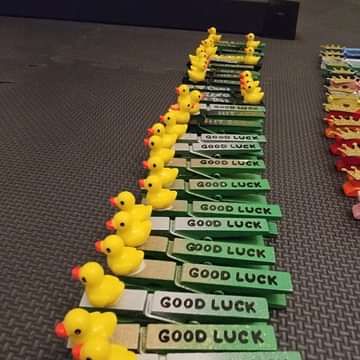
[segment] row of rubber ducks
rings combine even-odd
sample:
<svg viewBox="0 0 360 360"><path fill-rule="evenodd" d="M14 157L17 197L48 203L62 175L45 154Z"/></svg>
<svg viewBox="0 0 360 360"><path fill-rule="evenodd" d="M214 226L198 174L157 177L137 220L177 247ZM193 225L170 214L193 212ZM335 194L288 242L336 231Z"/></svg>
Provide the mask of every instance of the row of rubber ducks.
<svg viewBox="0 0 360 360"><path fill-rule="evenodd" d="M221 39L221 35L217 34L217 31L215 27L208 28L208 34L207 38L201 41L194 54L189 54L190 67L187 72L189 79L195 83L202 82L205 80L209 63L213 59L234 60L249 65L257 65L262 57L255 55L255 49L260 45L260 41L255 40L255 36L252 32L246 35L246 46L244 50L245 55L216 55L218 50L216 45Z"/></svg>
<svg viewBox="0 0 360 360"><path fill-rule="evenodd" d="M73 268L71 274L73 279L82 283L89 303L96 308L104 308L116 304L122 295L126 285L117 276L124 276L141 270L143 265L144 252L137 248L146 242L150 235L152 226L151 219L152 209L163 209L171 207L177 196L177 192L168 189L178 176L178 168L167 168L166 164L175 156L174 146L178 138L186 133L191 115L199 114L202 95L198 90L191 91L187 85L181 85L176 90L177 96L177 103L171 106L165 114L160 117L160 121L152 125L147 132L147 137L144 141L145 145L149 147L149 158L143 162L143 167L148 170L148 176L144 179L139 180L140 187L146 190L146 204L137 204L135 197L131 192L123 191L109 199L111 205L119 210L110 220L106 221L106 228L114 232L101 240L95 241L95 250L106 256L107 265L114 275L105 274L104 268L98 262L92 261ZM84 309L76 308L69 311L61 322L56 325L55 330L56 335L62 338L69 338L72 349L72 354L75 360L136 360L136 355L123 346L112 343L111 338L115 331L117 323L117 316L111 312L88 312ZM221 35L217 34L215 28L210 28L208 38L202 45L204 50L198 53L206 53L208 57L212 47L221 39ZM253 80L250 72L242 76L244 80L243 96L248 95L249 87L254 85L257 90L259 84ZM254 38L249 33L247 46L258 46L254 43ZM256 90L256 95L261 92Z"/></svg>
<svg viewBox="0 0 360 360"><path fill-rule="evenodd" d="M187 123L190 119L190 114L198 112L201 95L199 91L189 91L188 86L180 86L175 90L178 96L176 105L172 106L166 114L160 117L160 121L152 125L147 132L148 137L144 141L150 150L149 157L142 165L149 170L149 176L145 179L139 181L140 186L148 189L147 204L136 204L135 196L131 192L123 191L109 199L110 204L119 210L110 220L106 221L106 228L117 233L108 235L104 239L95 242L96 251L106 256L107 265L115 276L106 274L102 266L94 260L72 269L72 279L82 282L89 303L96 308L102 308L111 306L118 302L126 286L117 276L123 276L138 271L143 264L144 252L136 248L146 243L151 231L151 216L153 205L157 208L170 206L176 197L176 193L164 188L169 186L176 180L178 169L165 168L165 163L171 160L175 152L173 148L177 139L187 131ZM56 335L62 338L69 338L74 359L85 360L89 358L93 360L100 360L119 359L132 360L136 358L135 354L120 345L111 343L111 337L114 333L117 322L116 314L109 312L102 313L96 312L90 313L83 309L76 308L69 311L61 322L56 325L55 330Z"/></svg>

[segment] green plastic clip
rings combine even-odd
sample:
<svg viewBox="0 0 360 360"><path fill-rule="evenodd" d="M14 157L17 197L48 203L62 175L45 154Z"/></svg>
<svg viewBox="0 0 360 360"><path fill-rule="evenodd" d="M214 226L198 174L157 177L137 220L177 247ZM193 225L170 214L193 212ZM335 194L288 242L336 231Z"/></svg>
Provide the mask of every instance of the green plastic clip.
<svg viewBox="0 0 360 360"><path fill-rule="evenodd" d="M181 158L174 158L166 165L169 167L175 167L179 169L178 179L189 180L193 178L220 179L251 179L258 178L253 176L255 174L261 174L265 169L265 164L263 160L255 159L199 159L191 159L189 160Z"/></svg>
<svg viewBox="0 0 360 360"><path fill-rule="evenodd" d="M262 324L246 325L182 325L160 324L151 324L147 326L146 337L143 350L146 352L158 352L195 351L254 351L277 350L276 338L272 326Z"/></svg>

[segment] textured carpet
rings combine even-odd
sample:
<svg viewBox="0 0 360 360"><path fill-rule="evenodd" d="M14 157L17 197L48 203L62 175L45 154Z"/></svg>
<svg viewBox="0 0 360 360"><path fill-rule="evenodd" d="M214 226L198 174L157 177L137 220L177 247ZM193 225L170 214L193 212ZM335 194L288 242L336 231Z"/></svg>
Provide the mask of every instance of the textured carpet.
<svg viewBox="0 0 360 360"><path fill-rule="evenodd" d="M58 360L67 358L63 342L53 336L53 325L69 308L78 305L82 288L70 280L70 267L90 259L103 259L94 253L94 241L105 235L104 222L112 212L105 199L123 188L136 189L136 179L143 175L140 164L146 154L141 143L145 130L174 99L174 89L183 74L186 55L201 38L202 33L24 19L0 18L0 215L0 225L2 278L0 294L0 346L2 359L45 359ZM284 217L281 223L281 234L275 241L277 252L277 268L291 271L295 288L287 310L274 313L272 321L276 327L280 349L301 350L305 359L318 360L360 359L360 321L359 308L360 286L360 223L352 220L350 209L352 202L342 195L341 186L344 176L334 172L334 159L328 152L327 143L322 134L323 129L321 104L323 95L318 59L319 45L325 42L337 42L360 46L358 34L359 1L309 1L302 2L299 22L298 39L294 41L269 40L263 76L268 111L266 156L267 176L273 187L269 198L282 206Z"/></svg>

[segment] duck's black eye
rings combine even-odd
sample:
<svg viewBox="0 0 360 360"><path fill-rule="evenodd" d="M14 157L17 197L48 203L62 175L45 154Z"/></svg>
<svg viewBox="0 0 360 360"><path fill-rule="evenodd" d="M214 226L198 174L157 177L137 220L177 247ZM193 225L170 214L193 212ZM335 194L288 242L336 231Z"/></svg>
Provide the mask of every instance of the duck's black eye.
<svg viewBox="0 0 360 360"><path fill-rule="evenodd" d="M160 129L158 129L157 132L160 133Z"/></svg>
<svg viewBox="0 0 360 360"><path fill-rule="evenodd" d="M150 187L152 187L152 184L150 183L147 185Z"/></svg>
<svg viewBox="0 0 360 360"><path fill-rule="evenodd" d="M81 330L79 329L77 329L73 332L77 335L80 335L81 334Z"/></svg>
<svg viewBox="0 0 360 360"><path fill-rule="evenodd" d="M120 224L121 227L124 227L125 225L124 221L123 223L122 221Z"/></svg>
<svg viewBox="0 0 360 360"><path fill-rule="evenodd" d="M153 168L156 168L156 164L153 164Z"/></svg>
<svg viewBox="0 0 360 360"><path fill-rule="evenodd" d="M151 142L151 146L154 146L154 142Z"/></svg>
<svg viewBox="0 0 360 360"><path fill-rule="evenodd" d="M190 107L191 105L192 104L187 104L187 107Z"/></svg>
<svg viewBox="0 0 360 360"><path fill-rule="evenodd" d="M125 203L124 201L120 201L120 203L122 206L126 204Z"/></svg>
<svg viewBox="0 0 360 360"><path fill-rule="evenodd" d="M170 120L170 117L168 115L167 120Z"/></svg>
<svg viewBox="0 0 360 360"><path fill-rule="evenodd" d="M92 358L90 357L86 357L86 360L92 360Z"/></svg>
<svg viewBox="0 0 360 360"><path fill-rule="evenodd" d="M86 283L86 281L87 281L85 277L82 277L81 280L82 282Z"/></svg>
<svg viewBox="0 0 360 360"><path fill-rule="evenodd" d="M111 249L110 248L106 248L106 251L107 253L111 253Z"/></svg>

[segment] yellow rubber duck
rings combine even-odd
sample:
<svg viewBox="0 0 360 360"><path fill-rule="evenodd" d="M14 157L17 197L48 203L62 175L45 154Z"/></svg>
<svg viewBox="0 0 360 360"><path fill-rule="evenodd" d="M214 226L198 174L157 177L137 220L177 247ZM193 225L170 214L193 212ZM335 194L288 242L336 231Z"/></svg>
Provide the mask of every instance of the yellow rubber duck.
<svg viewBox="0 0 360 360"><path fill-rule="evenodd" d="M191 117L192 101L189 94L188 99L178 99L178 110L173 110L176 117L176 123L179 124L188 124L190 120Z"/></svg>
<svg viewBox="0 0 360 360"><path fill-rule="evenodd" d="M165 125L165 130L167 134L173 134L177 135L177 138L179 138L185 134L187 130L188 126L189 125L183 124L177 124L176 121L176 113L173 111L169 111L163 115L160 116L160 122L164 123Z"/></svg>
<svg viewBox="0 0 360 360"><path fill-rule="evenodd" d="M92 337L103 337L107 339L113 335L117 324L117 316L111 312L89 312L84 309L78 308L74 308L66 313L63 321L58 323L55 328L55 332L58 337L65 338L69 338L72 346L86 342Z"/></svg>
<svg viewBox="0 0 360 360"><path fill-rule="evenodd" d="M166 131L165 126L161 123L155 123L152 127L148 129L148 136L151 136L156 135L161 137L163 146L167 148L171 148L175 145L177 138L176 134L167 134Z"/></svg>
<svg viewBox="0 0 360 360"><path fill-rule="evenodd" d="M204 46L201 45L197 48L196 48L195 52L198 57L199 55L208 57L208 55L206 53Z"/></svg>
<svg viewBox="0 0 360 360"><path fill-rule="evenodd" d="M136 218L132 217L126 212L120 211L115 214L114 217L106 222L106 228L109 230L116 230L118 235L123 239L126 246L137 247L143 245L146 241L149 238L152 226L151 220L143 220L141 221Z"/></svg>
<svg viewBox="0 0 360 360"><path fill-rule="evenodd" d="M118 235L108 235L105 239L101 241L97 241L95 244L96 251L105 254L107 258L107 263L109 267L113 273L119 276L127 275L134 272L139 269L141 265L144 258L144 252L133 247L129 247L125 246L123 239Z"/></svg>
<svg viewBox="0 0 360 360"><path fill-rule="evenodd" d="M191 81L195 83L202 82L205 80L206 74L206 70L203 68L197 67L193 67L192 65L191 69L188 69L187 72L188 76Z"/></svg>
<svg viewBox="0 0 360 360"><path fill-rule="evenodd" d="M170 161L175 155L175 149L173 148L170 149L165 147L163 144L162 139L160 136L155 135L148 138L144 139L144 144L150 148L150 156L157 156L161 157L164 161L166 163Z"/></svg>
<svg viewBox="0 0 360 360"><path fill-rule="evenodd" d="M111 343L107 340L103 338L93 338L83 344L78 345L72 349L72 355L74 360L136 360L137 358L135 354L127 349L125 346Z"/></svg>
<svg viewBox="0 0 360 360"><path fill-rule="evenodd" d="M185 101L190 100L190 90L188 85L184 84L180 85L181 86L176 87L176 93L178 96L177 101Z"/></svg>
<svg viewBox="0 0 360 360"><path fill-rule="evenodd" d="M248 65L254 65L258 64L259 60L260 60L260 56L255 56L254 53L254 48L250 47L246 47L244 50L246 54L244 57L244 63Z"/></svg>
<svg viewBox="0 0 360 360"><path fill-rule="evenodd" d="M129 213L131 217L137 218L139 220L146 220L150 218L152 211L152 207L149 205L140 204L136 204L136 200L134 195L128 191L124 191L119 193L116 197L112 197L108 200L113 206L118 208L121 210Z"/></svg>
<svg viewBox="0 0 360 360"><path fill-rule="evenodd" d="M200 110L200 101L201 101L203 97L202 93L198 90L194 90L190 92L190 96L192 105L190 112L192 114L199 114Z"/></svg>
<svg viewBox="0 0 360 360"><path fill-rule="evenodd" d="M177 177L179 172L178 168L168 168L164 167L164 162L161 158L157 157L150 157L147 161L143 161L143 167L148 170L149 170L149 175L154 175L159 177L161 181L161 185L164 187L169 187L173 184Z"/></svg>
<svg viewBox="0 0 360 360"><path fill-rule="evenodd" d="M240 74L240 80L248 80L253 81L253 77L251 71L245 70L247 71L242 71Z"/></svg>
<svg viewBox="0 0 360 360"><path fill-rule="evenodd" d="M72 269L72 279L81 281L84 286L87 297L91 305L98 308L109 307L118 301L124 290L125 286L117 277L110 275L105 275L103 267L99 264L95 262L88 262L82 266L77 266Z"/></svg>
<svg viewBox="0 0 360 360"><path fill-rule="evenodd" d="M254 83L249 83L247 86L247 87L244 94L244 103L246 104L250 104L255 105L260 104L264 96L264 92L262 92L261 88L254 85Z"/></svg>
<svg viewBox="0 0 360 360"><path fill-rule="evenodd" d="M209 37L210 35L215 41L216 44L218 42L221 41L222 36L221 34L217 34L217 30L216 27L210 27L208 30Z"/></svg>
<svg viewBox="0 0 360 360"><path fill-rule="evenodd" d="M191 55L190 53L189 58L191 65L200 68L208 65L208 60L207 55L203 54L204 55Z"/></svg>
<svg viewBox="0 0 360 360"><path fill-rule="evenodd" d="M201 44L204 48L207 55L210 57L216 54L217 50L217 48L218 47L214 46L213 40L212 42L210 39L206 39L202 41Z"/></svg>
<svg viewBox="0 0 360 360"><path fill-rule="evenodd" d="M162 188L161 181L159 177L154 175L151 175L144 179L139 180L139 186L147 190L146 198L146 202L152 205L154 209L165 209L171 207L177 196L177 192L172 190Z"/></svg>
<svg viewBox="0 0 360 360"><path fill-rule="evenodd" d="M261 42L255 40L255 34L253 33L248 33L246 36L246 47L250 47L255 49L259 46Z"/></svg>

